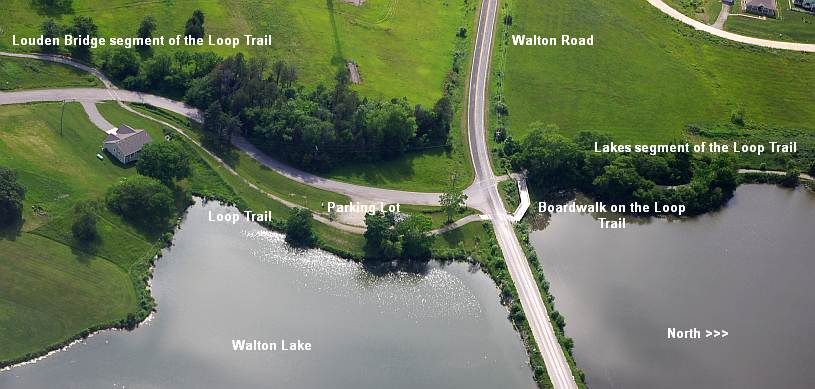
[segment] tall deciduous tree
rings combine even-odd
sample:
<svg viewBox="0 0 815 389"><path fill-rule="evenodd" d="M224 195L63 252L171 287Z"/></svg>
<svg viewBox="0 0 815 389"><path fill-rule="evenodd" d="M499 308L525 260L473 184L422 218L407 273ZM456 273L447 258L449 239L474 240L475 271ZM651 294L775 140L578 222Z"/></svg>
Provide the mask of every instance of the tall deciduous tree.
<svg viewBox="0 0 815 389"><path fill-rule="evenodd" d="M286 229L286 242L295 247L313 247L317 242L317 238L313 230L312 223L312 214L310 210L303 208L295 208L291 210L290 215L287 220Z"/></svg>
<svg viewBox="0 0 815 389"><path fill-rule="evenodd" d="M468 197L464 194L462 190L456 187L455 179L452 179L450 185L445 192L440 195L440 204L447 216L447 223L452 223L454 215L458 212L465 206L465 203Z"/></svg>
<svg viewBox="0 0 815 389"><path fill-rule="evenodd" d="M190 36L196 38L203 38L204 34L204 22L205 18L203 12L200 10L195 10L192 15L187 21L185 27L185 35Z"/></svg>
<svg viewBox="0 0 815 389"><path fill-rule="evenodd" d="M17 220L22 216L23 202L26 191L24 187L17 182L17 175L14 170L0 166L0 225L5 225Z"/></svg>
<svg viewBox="0 0 815 389"><path fill-rule="evenodd" d="M156 179L168 186L172 186L175 180L179 180L190 176L190 167L189 156L182 146L176 142L171 141L167 142L151 143L144 146L136 166L138 173Z"/></svg>
<svg viewBox="0 0 815 389"><path fill-rule="evenodd" d="M84 37L94 38L98 37L98 27L89 16L75 16L72 25L69 30L72 35L77 38L81 36ZM91 55L90 51L91 47L90 45L78 44L71 47L72 56L82 59L89 60Z"/></svg>
<svg viewBox="0 0 815 389"><path fill-rule="evenodd" d="M59 38L62 34L63 28L59 25L51 18L44 20L41 26L41 32L44 38L46 38L46 42L50 40L53 42L55 38ZM43 52L51 53L59 51L59 45L52 45L47 44L39 46Z"/></svg>
<svg viewBox="0 0 815 389"><path fill-rule="evenodd" d="M152 35L155 30L157 26L156 20L151 16L146 16L141 22L136 35L140 38L152 38ZM144 45L137 46L142 50L150 46L146 44Z"/></svg>

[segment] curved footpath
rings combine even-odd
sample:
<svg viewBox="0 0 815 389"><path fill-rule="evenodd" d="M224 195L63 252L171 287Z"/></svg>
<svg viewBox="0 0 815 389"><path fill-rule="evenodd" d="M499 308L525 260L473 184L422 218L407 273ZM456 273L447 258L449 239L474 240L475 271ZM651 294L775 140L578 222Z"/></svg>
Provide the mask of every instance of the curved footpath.
<svg viewBox="0 0 815 389"><path fill-rule="evenodd" d="M741 43L769 48L805 52L815 52L815 44L811 44L788 42L769 40L745 36L725 31L703 23L683 14L665 3L661 0L646 0L652 5L667 15L698 30L703 31L722 38Z"/></svg>

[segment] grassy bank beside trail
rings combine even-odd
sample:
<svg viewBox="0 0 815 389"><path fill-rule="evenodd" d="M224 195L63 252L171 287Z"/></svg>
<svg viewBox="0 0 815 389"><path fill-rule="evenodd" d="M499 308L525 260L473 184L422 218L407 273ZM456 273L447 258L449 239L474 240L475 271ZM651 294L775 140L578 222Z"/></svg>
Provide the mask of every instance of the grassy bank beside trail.
<svg viewBox="0 0 815 389"><path fill-rule="evenodd" d="M722 0L665 0L665 3L686 15L694 18L706 24L713 24L716 20L722 8ZM738 12L735 6L731 12L736 13Z"/></svg>
<svg viewBox="0 0 815 389"><path fill-rule="evenodd" d="M71 67L43 61L31 59L4 57L0 57L0 91L7 91L25 89L52 88L85 87L103 87L102 83L92 75Z"/></svg>
<svg viewBox="0 0 815 389"><path fill-rule="evenodd" d="M511 33L560 37L561 33L576 36L594 35L594 47L551 46L547 47L509 46L503 59L496 50L496 68L501 69L500 61L505 61L503 89L499 91L506 102L509 114L504 119L510 135L521 138L527 134L530 124L537 121L558 126L560 132L569 135L584 130L608 133L618 142L659 143L682 138L687 125L694 123L728 123L733 111L740 109L749 120L773 126L815 130L815 112L801 103L811 99L811 88L815 83L815 56L787 51L775 51L724 41L674 21L646 2L634 3L619 0L576 2L559 0L547 3L545 7L532 0L508 0L512 23L508 28Z"/></svg>
<svg viewBox="0 0 815 389"><path fill-rule="evenodd" d="M418 214L426 216L430 218L433 226L433 228L440 228L447 224L447 215L441 207L437 206L422 206L418 205L400 204L400 212L411 215L416 215ZM456 212L453 218L453 222L467 216L478 214L479 212L474 209L465 207Z"/></svg>
<svg viewBox="0 0 815 389"><path fill-rule="evenodd" d="M803 43L811 43L815 42L815 15L790 9L789 2L782 0L777 1L778 9L778 17L774 18L768 18L764 20L748 17L731 15L728 19L724 26L727 31L743 35L767 39Z"/></svg>
<svg viewBox="0 0 815 389"><path fill-rule="evenodd" d="M350 198L340 194L315 188L290 179L264 166L247 155L234 149L223 157L235 171L251 180L254 184L266 191L286 200L310 209L316 213L324 214L326 210L325 202L332 201L336 203L348 203ZM127 111L114 102L98 104L99 109L103 116L111 122L117 124L123 121L137 128L148 128L159 132L163 126L159 123L139 116ZM138 104L132 104L131 107L141 112L179 127L200 143L201 135L199 125L182 116L159 109Z"/></svg>
<svg viewBox="0 0 815 389"><path fill-rule="evenodd" d="M11 51L34 50L38 48L12 46L10 34L27 37L40 36L40 24L50 16L61 24L70 24L74 16L90 16L99 27L99 37L134 37L144 16L155 17L157 28L153 35L171 37L184 33L185 23L196 8L204 12L205 44L201 46L154 46L154 53L172 53L178 51L213 51L224 57L243 51L249 55L276 60L280 59L296 65L299 78L309 85L332 82L337 69L346 66L346 61L357 62L363 82L356 88L368 96L398 97L407 96L412 102L429 105L441 96L440 87L450 67L449 61L465 5L463 0L441 2L433 0L400 1L394 0L369 0L359 7L337 0L269 0L260 2L241 0L203 1L165 1L99 0L75 1L67 7L53 6L27 0L5 0L0 5L0 14L4 15L3 29L6 33L0 41L0 50ZM272 35L271 44L266 46L248 46L242 41L239 47L207 45L206 36L211 34L214 38L233 37L243 40L244 33L259 36ZM96 57L108 46L94 50Z"/></svg>

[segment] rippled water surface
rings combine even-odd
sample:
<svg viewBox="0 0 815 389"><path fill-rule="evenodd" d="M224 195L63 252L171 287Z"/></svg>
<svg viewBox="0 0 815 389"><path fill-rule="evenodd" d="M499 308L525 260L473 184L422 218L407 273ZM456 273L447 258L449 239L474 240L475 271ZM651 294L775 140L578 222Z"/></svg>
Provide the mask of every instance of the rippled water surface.
<svg viewBox="0 0 815 389"><path fill-rule="evenodd" d="M104 332L36 363L0 373L0 388L269 388L534 388L521 341L510 325L494 284L487 276L459 263L443 266L433 263L421 273L402 272L374 275L357 264L318 250L293 251L284 245L282 235L270 232L246 221L233 225L207 222L208 212L232 212L236 210L210 203L193 205L169 252L159 261L152 286L160 309L154 320L132 332ZM257 339L270 342L303 340L312 344L312 351L237 352L232 349L232 339Z"/></svg>
<svg viewBox="0 0 815 389"><path fill-rule="evenodd" d="M697 389L718 388L763 389L772 388L815 389L815 245L815 195L800 190L794 191L769 186L747 185L739 188L727 207L719 212L684 221L653 220L646 224L629 224L626 230L601 230L591 215L558 214L553 217L548 228L532 234L532 241L540 256L559 309L567 318L567 334L575 339L575 353L578 364L587 374L591 389L621 388L628 389ZM668 340L668 331L671 327L682 329L699 328L703 339ZM705 329L729 331L727 338L705 338Z"/></svg>

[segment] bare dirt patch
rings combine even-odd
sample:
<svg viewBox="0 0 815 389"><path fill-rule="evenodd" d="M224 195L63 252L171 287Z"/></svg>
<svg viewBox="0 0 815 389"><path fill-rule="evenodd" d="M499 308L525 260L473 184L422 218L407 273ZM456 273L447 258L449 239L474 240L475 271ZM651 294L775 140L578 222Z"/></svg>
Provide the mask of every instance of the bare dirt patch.
<svg viewBox="0 0 815 389"><path fill-rule="evenodd" d="M350 75L351 82L355 84L359 84L361 83L361 79L358 68L356 64L352 62L348 62L347 65Z"/></svg>
<svg viewBox="0 0 815 389"><path fill-rule="evenodd" d="M356 6L360 6L366 1L364 0L341 0L341 2L352 4Z"/></svg>

